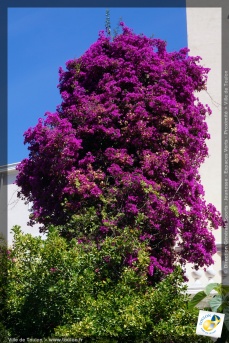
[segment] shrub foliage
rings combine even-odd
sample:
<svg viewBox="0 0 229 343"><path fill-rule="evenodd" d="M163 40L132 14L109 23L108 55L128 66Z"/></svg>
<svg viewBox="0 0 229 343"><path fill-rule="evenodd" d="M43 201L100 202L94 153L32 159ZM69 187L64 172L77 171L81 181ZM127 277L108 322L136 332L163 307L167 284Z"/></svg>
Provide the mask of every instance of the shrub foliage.
<svg viewBox="0 0 229 343"><path fill-rule="evenodd" d="M133 246L139 249L140 258L134 262L134 268L120 264L119 249L129 249L130 240L123 245L113 244L119 237L113 238L108 237L102 242L99 251L94 243L86 244L78 243L76 239L69 241L59 235L58 229L51 228L46 240L22 233L19 227L14 227L14 248L5 251L0 257L8 260L8 273L6 309L7 313L5 321L11 337L18 338L41 338L45 339L50 338L73 338L82 339L82 342L107 342L111 343L132 342L172 343L199 342L209 342L208 337L196 336L195 331L198 314L198 309L188 309L188 297L185 293L181 269L177 267L175 271L154 287L148 284L146 270L148 263L149 256L144 249L144 244L134 240Z"/></svg>

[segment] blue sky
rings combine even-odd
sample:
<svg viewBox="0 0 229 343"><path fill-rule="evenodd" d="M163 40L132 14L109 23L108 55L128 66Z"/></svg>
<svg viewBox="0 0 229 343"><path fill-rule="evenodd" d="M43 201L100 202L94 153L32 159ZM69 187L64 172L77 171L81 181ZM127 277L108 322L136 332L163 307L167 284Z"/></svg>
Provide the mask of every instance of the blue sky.
<svg viewBox="0 0 229 343"><path fill-rule="evenodd" d="M18 162L29 155L27 148L23 143L23 133L30 127L35 126L39 118L43 118L46 111L55 112L56 106L61 103L58 87L58 70L60 66L65 67L65 62L70 59L79 57L97 40L99 31L105 29L105 20L106 8L9 8L8 13L8 163ZM135 33L142 33L149 36L166 40L169 51L179 50L187 45L186 18L185 7L179 8L155 8L109 8L112 31L116 27L121 17L127 26L133 29Z"/></svg>

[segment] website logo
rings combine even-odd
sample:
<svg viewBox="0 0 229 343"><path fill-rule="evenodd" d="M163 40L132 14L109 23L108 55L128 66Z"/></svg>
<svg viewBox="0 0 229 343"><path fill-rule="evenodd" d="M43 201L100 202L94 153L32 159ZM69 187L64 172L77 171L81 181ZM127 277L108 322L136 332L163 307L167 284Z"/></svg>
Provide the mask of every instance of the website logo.
<svg viewBox="0 0 229 343"><path fill-rule="evenodd" d="M222 330L224 318L225 314L211 312L205 311L200 310L199 313L197 325L196 330L196 334L201 335L203 335L216 338L221 337Z"/></svg>

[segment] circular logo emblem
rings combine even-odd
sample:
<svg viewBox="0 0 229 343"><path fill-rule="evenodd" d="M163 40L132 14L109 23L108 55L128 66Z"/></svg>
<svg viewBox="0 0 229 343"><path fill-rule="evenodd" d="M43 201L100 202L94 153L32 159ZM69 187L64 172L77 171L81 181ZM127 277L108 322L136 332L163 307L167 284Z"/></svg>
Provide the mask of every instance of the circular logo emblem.
<svg viewBox="0 0 229 343"><path fill-rule="evenodd" d="M216 328L216 327L220 322L220 317L216 315L213 315L211 319L208 319L204 321L203 326L204 330L209 332L210 331L211 331Z"/></svg>

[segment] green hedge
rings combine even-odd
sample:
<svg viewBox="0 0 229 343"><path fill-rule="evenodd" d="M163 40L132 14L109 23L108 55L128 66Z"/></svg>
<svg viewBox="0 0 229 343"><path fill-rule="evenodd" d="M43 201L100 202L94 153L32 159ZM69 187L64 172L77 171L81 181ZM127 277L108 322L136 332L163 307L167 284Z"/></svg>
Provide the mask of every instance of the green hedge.
<svg viewBox="0 0 229 343"><path fill-rule="evenodd" d="M85 342L126 342L179 343L212 342L209 338L195 335L198 313L197 309L188 310L187 304L188 300L183 283L182 273L179 267L170 275L153 287L148 282L147 278L148 254L143 243L137 242L127 229L123 236L106 238L99 248L94 244L78 243L75 239L70 242L59 236L57 231L53 227L46 240L22 233L19 227L14 227L14 247L7 252L6 248L2 248L1 260L3 264L8 260L8 275L7 283L1 274L1 286L8 294L3 312L8 314L4 324L11 337L18 338L78 338ZM133 248L138 250L138 260L134 262L131 268L122 263L122 255Z"/></svg>

